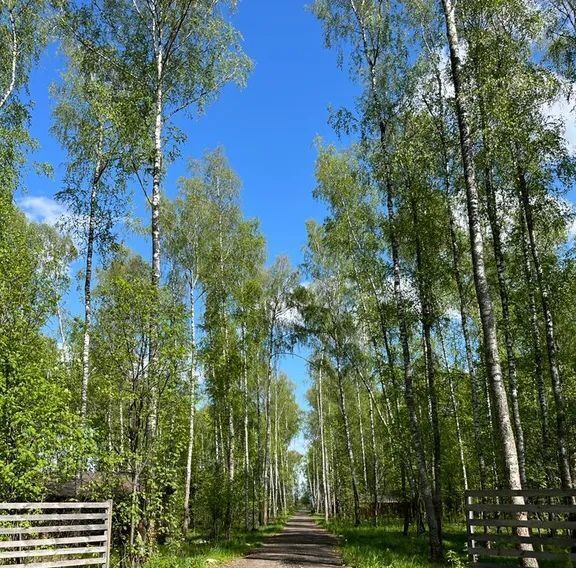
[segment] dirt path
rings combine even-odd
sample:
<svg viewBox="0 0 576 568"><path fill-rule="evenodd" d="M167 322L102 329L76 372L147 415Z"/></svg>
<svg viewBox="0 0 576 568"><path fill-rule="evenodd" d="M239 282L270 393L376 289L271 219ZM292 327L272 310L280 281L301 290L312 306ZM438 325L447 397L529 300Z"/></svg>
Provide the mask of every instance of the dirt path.
<svg viewBox="0 0 576 568"><path fill-rule="evenodd" d="M228 568L263 568L267 567L284 568L323 568L343 565L342 561L334 549L337 544L337 538L315 524L311 516L305 512L299 512L290 519L281 534L267 538L262 546L252 552L242 559L235 561L228 565Z"/></svg>

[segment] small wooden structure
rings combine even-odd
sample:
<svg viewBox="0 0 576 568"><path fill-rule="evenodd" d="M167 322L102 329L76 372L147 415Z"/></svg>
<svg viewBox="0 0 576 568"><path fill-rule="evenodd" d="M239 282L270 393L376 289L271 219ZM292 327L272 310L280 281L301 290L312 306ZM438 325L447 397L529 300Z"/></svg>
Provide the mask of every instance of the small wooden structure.
<svg viewBox="0 0 576 568"><path fill-rule="evenodd" d="M533 490L511 490L469 491L465 492L467 520L469 566L475 568L496 568L501 564L489 563L492 558L532 558L554 561L561 565L568 560L576 561L576 490L546 489ZM529 536L520 536L516 533L519 527L526 527L529 531ZM525 505L513 503L513 497L524 497ZM531 544L534 550L520 550L519 544ZM517 518L523 513L527 516L526 520Z"/></svg>
<svg viewBox="0 0 576 568"><path fill-rule="evenodd" d="M110 567L112 501L102 502L18 503L0 503L0 565L23 565L27 568L52 568L98 565Z"/></svg>

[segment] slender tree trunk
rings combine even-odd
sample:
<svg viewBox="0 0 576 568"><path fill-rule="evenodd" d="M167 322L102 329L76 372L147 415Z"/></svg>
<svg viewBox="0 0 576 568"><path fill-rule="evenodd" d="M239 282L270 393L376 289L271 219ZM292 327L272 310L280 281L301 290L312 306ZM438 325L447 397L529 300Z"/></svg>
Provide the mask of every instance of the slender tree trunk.
<svg viewBox="0 0 576 568"><path fill-rule="evenodd" d="M226 461L227 483L226 499L225 518L225 525L226 537L229 541L231 537L233 518L232 504L233 497L235 473L235 438L234 415L233 409L230 400L228 403L229 407L226 412L227 432L228 441L225 446L226 450Z"/></svg>
<svg viewBox="0 0 576 568"><path fill-rule="evenodd" d="M64 362L67 364L70 362L70 352L65 332L62 311L60 307L60 303L58 301L56 304L56 314L58 323L58 327L60 335L61 344L62 348L61 349Z"/></svg>
<svg viewBox="0 0 576 568"><path fill-rule="evenodd" d="M491 442L490 446L492 447L491 456L491 463L493 483L493 487L500 487L500 480L499 470L497 462L496 449L498 448L499 440L499 429L496 423L493 410L494 406L494 396L490 387L490 378L486 375L483 383L484 395L484 399L486 402L486 414L487 424L489 425L491 436ZM484 349L481 346L480 351L484 353Z"/></svg>
<svg viewBox="0 0 576 568"><path fill-rule="evenodd" d="M391 444L397 445L397 451L399 455L402 483L402 493L405 504L407 503L406 484L406 477L408 469L410 469L411 456L409 452L404 451L407 443L404 436L404 427L402 417L399 392L400 388L396 376L396 369L395 354L390 343L388 335L388 331L385 327L382 329L390 380L393 391L393 407L396 426L402 437L400 444L394 444L394 441L391 437ZM409 507L406 505L405 510L404 529L403 534L407 536L409 527L410 517Z"/></svg>
<svg viewBox="0 0 576 568"><path fill-rule="evenodd" d="M459 410L458 400L456 395L452 373L450 369L448 358L443 337L441 331L439 330L440 339L442 346L442 350L444 358L444 363L447 376L450 395L450 399L455 423L455 428L457 437L463 480L464 489L469 490L468 479L468 475L465 456L465 448L462 433Z"/></svg>
<svg viewBox="0 0 576 568"><path fill-rule="evenodd" d="M369 411L370 423L371 443L372 459L373 457L372 466L372 471L373 481L372 485L373 499L373 523L375 527L378 523L378 509L379 503L378 499L379 491L379 463L377 451L376 434L374 416L374 405L371 397L369 399Z"/></svg>
<svg viewBox="0 0 576 568"><path fill-rule="evenodd" d="M568 435L568 430L566 418L566 407L556 344L555 329L548 288L544 275L536 240L534 217L525 174L517 157L517 177L531 256L535 271L541 302L542 313L544 318L549 370L552 382L552 387L556 408L556 423L560 472L562 487L568 489L572 489L572 477L567 439Z"/></svg>
<svg viewBox="0 0 576 568"><path fill-rule="evenodd" d="M530 259L529 246L523 209L520 196L519 195L520 207L520 221L522 236L522 243L523 265L529 303L530 317L530 327L532 343L534 374L537 390L537 395L540 414L542 443L542 447L545 452L552 447L550 435L548 401L546 393L543 370L543 356L541 346L541 337L539 321L536 304L536 298L534 290L537 288Z"/></svg>
<svg viewBox="0 0 576 568"><path fill-rule="evenodd" d="M312 446L311 450L312 459L312 463L310 464L310 468L308 476L311 494L312 508L314 513L318 513L318 498L317 489L315 484L317 480L315 451L314 446Z"/></svg>
<svg viewBox="0 0 576 568"><path fill-rule="evenodd" d="M394 226L395 218L392 193L389 186L387 193L387 205L390 224L390 234L393 268L394 294L398 320L404 375L404 396L407 409L410 429L417 460L420 489L424 503L429 529L429 536L430 556L433 561L443 561L444 556L440 521L437 517L437 510L429 477L422 434L413 387L413 369L410 350L408 328L401 285L399 254L399 246L397 241L396 230Z"/></svg>
<svg viewBox="0 0 576 568"><path fill-rule="evenodd" d="M124 390L120 389L118 400L119 427L119 441L120 455L124 460L125 456L124 449L125 451L125 442L124 444L125 436L124 409L123 396L123 391Z"/></svg>
<svg viewBox="0 0 576 568"><path fill-rule="evenodd" d="M273 473L273 486L274 490L273 511L273 515L276 520L278 513L279 482L278 457L278 430L279 426L278 413L278 381L275 386L274 405L274 450Z"/></svg>
<svg viewBox="0 0 576 568"><path fill-rule="evenodd" d="M161 27L154 16L153 23L153 30L155 45L156 69L155 115L153 160L152 171L152 193L150 201L151 209L152 268L151 280L153 289L159 293L161 275L160 252L160 197L163 162L163 108L164 96L163 89L164 57ZM151 392L151 411L149 417L149 430L153 438L156 436L157 430L158 402L158 389L153 375ZM158 331L156 323L153 321L149 347L149 363L153 374L157 364L158 355L157 344L157 337Z"/></svg>
<svg viewBox="0 0 576 568"><path fill-rule="evenodd" d="M365 491L369 490L368 489L368 475L367 466L366 451L364 435L364 428L362 414L362 409L361 402L360 391L357 378L355 378L355 386L357 402L358 412L358 419L359 431L361 447L362 467L364 486Z"/></svg>
<svg viewBox="0 0 576 568"><path fill-rule="evenodd" d="M195 335L195 309L193 293L194 287L192 285L190 313L191 325L191 348L190 389L189 398L190 396L189 406L189 433L185 480L184 503L184 518L183 531L186 536L190 526L190 500L192 473L192 463L194 443L195 416L196 408L196 357L195 352L196 348Z"/></svg>
<svg viewBox="0 0 576 568"><path fill-rule="evenodd" d="M335 516L336 512L335 483L335 478L332 463L333 465L333 452L332 435L330 426L331 414L331 406L328 399L327 404L326 421L324 425L325 435L326 451L327 483L329 488L328 492L328 496L330 516Z"/></svg>
<svg viewBox="0 0 576 568"><path fill-rule="evenodd" d="M400 429L400 411L398 399L396 392L397 388L394 359L388 339L388 325L384 307L373 275L368 273L369 288L378 310L378 318L380 329L384 343L387 357L387 365L389 370L391 383L395 394L396 423ZM384 373L378 348L377 333L369 333L373 345L378 368L379 377L386 409L390 420L394 417L384 378ZM345 214L351 242L355 244L355 253L360 257L358 263L363 263L363 248L354 228L354 224L344 201L341 201L341 207ZM384 420L379 408L373 399L369 386L365 384L378 414L389 434L391 445L396 437L391 434L390 421ZM364 300L364 292L360 286L359 295L363 311L367 320L369 312ZM360 275L355 262L353 268L356 281L360 283ZM405 459L405 454L400 448L401 444L397 444L398 452L400 461Z"/></svg>
<svg viewBox="0 0 576 568"><path fill-rule="evenodd" d="M192 465L194 442L195 418L195 413L196 409L195 400L196 395L195 392L195 375L191 376L190 391L189 427L189 436L187 454L184 501L184 524L183 526L184 534L187 534L190 526L190 521L191 517L190 512L191 488L192 474Z"/></svg>
<svg viewBox="0 0 576 568"><path fill-rule="evenodd" d="M418 460L420 484L424 497L430 531L430 553L432 560L442 561L444 556L440 522L437 518L437 513L428 476L421 430L417 415L413 391L413 375L408 338L408 330L406 322L400 285L399 256L398 246L394 226L391 231L395 297L398 314L404 371L404 395L408 409L410 429ZM363 17L355 2L351 0L351 6L357 19L360 28L363 45L364 55L369 68L370 84L370 93L378 113L378 127L382 152L386 155L386 128L383 121L382 107L378 92L376 69L376 62L371 55L367 40L365 24ZM388 207L391 223L393 226L393 199L389 182L386 190Z"/></svg>
<svg viewBox="0 0 576 568"><path fill-rule="evenodd" d="M318 454L317 449L314 445L313 450L313 456L314 460L313 465L315 494L315 504L314 508L316 513L321 512L321 497L319 464L318 463Z"/></svg>
<svg viewBox="0 0 576 568"><path fill-rule="evenodd" d="M511 325L508 286L506 275L506 265L502 245L501 228L497 211L496 194L492 179L491 168L487 166L484 173L488 215L492 238L493 248L497 272L498 286L502 315L502 325L506 349L507 367L509 382L509 391L518 457L519 468L522 485L526 485L525 442L519 406L518 383L516 357L514 352ZM480 96L480 111L483 136L483 144L488 151L489 149L486 132L484 104Z"/></svg>
<svg viewBox="0 0 576 568"><path fill-rule="evenodd" d="M395 230L392 226L391 235L393 259L395 296L398 314L404 366L405 398L408 409L410 428L418 459L421 486L424 493L430 531L430 552L432 560L443 560L443 549L440 525L436 517L436 513L426 466L424 450L420 427L417 417L412 385L412 370L408 340L408 331L405 319L400 284L400 278L398 254L398 245L396 241ZM355 0L350 0L350 5L358 23L363 49L364 57L368 66L370 85L370 95L374 103L374 108L377 113L377 127L379 131L382 152L386 156L386 128L384 122L377 78L377 65L378 54L370 47L363 13ZM386 190L388 208L391 215L393 199L390 186Z"/></svg>
<svg viewBox="0 0 576 568"><path fill-rule="evenodd" d="M455 94L456 109L459 131L468 213L471 252L475 286L481 319L488 374L494 396L507 473L509 488L515 490L522 489L520 470L514 432L512 426L506 393L503 383L498 348L495 318L484 263L484 248L479 207L479 198L474 164L473 147L464 93L462 87L460 49L456 21L455 7L452 0L442 0L450 55L451 68ZM538 567L538 560L527 558L523 560L523 566ZM529 530L520 526L517 532L519 536L529 536ZM514 503L524 505L524 497L513 497ZM520 544L521 550L532 550L532 545ZM520 516L521 520L527 518L525 514Z"/></svg>
<svg viewBox="0 0 576 568"><path fill-rule="evenodd" d="M102 160L103 134L103 130L101 128L95 166L91 185L89 211L86 255L84 285L84 317L82 365L81 406L80 413L82 421L86 420L90 371L90 348L92 317L91 286L92 278L92 270L94 246L96 235L96 222L99 182L103 173Z"/></svg>
<svg viewBox="0 0 576 568"><path fill-rule="evenodd" d="M451 203L451 183L449 161L449 155L446 131L446 117L444 99L444 86L441 71L436 68L436 78L438 89L438 100L440 107L440 119L438 127L441 141L443 159L445 200L449 224L449 230L452 258L452 267L458 293L461 329L469 377L472 407L473 430L479 469L480 486L482 490L486 488L487 476L486 472L485 455L482 440L482 426L480 414L480 400L479 395L481 391L474 362L472 344L469 329L469 322L468 303L465 292L461 268L461 255L458 243L453 209Z"/></svg>
<svg viewBox="0 0 576 568"><path fill-rule="evenodd" d="M439 526L438 530L440 535L442 534L442 482L441 478L442 470L442 460L440 426L438 410L438 398L436 386L436 379L434 355L432 343L432 328L433 316L431 303L430 284L424 272L422 244L420 239L418 210L416 200L412 197L411 205L415 236L417 280L422 313L421 317L425 364L425 372L427 380L432 429L433 449L434 495L434 500Z"/></svg>
<svg viewBox="0 0 576 568"><path fill-rule="evenodd" d="M113 432L112 417L113 413L112 406L112 399L109 399L108 403L107 414L107 427L108 433L107 437L108 445L108 451L111 456L113 449ZM82 478L82 471L80 471L79 480L81 484Z"/></svg>
<svg viewBox="0 0 576 568"><path fill-rule="evenodd" d="M219 424L218 414L216 409L214 409L214 417L213 424L214 430L215 452L215 464L219 469L221 465L221 438L219 434L220 431Z"/></svg>
<svg viewBox="0 0 576 568"><path fill-rule="evenodd" d="M256 442L257 448L257 475L254 476L253 482L254 490L253 488L255 505L257 500L258 510L258 525L261 526L264 524L263 508L263 492L262 492L264 476L264 470L262 456L262 439L261 430L262 432L261 417L262 413L261 406L261 386L259 373L256 374L257 388L257 406L256 410L257 424L257 438ZM256 527L254 511L253 513L253 526ZM256 491L256 480L258 480L258 488Z"/></svg>
<svg viewBox="0 0 576 568"><path fill-rule="evenodd" d="M14 14L14 8L7 10L9 23L10 23L10 47L8 48L10 52L9 56L10 62L10 79L6 88L0 95L0 110L3 108L12 94L16 86L18 62L18 57L20 52L20 48L18 39L17 24Z"/></svg>
<svg viewBox="0 0 576 568"><path fill-rule="evenodd" d="M449 202L448 205L449 222L452 254L454 276L456 281L459 299L460 321L468 371L470 379L470 390L471 394L473 429L476 452L478 458L480 485L482 490L486 488L487 478L485 458L482 436L482 428L480 412L481 404L479 396L481 390L473 358L473 354L468 324L469 319L466 299L460 266L460 252L457 244L454 217Z"/></svg>
<svg viewBox="0 0 576 568"><path fill-rule="evenodd" d="M325 438L323 404L322 378L323 368L323 358L318 373L317 385L318 389L318 404L319 426L321 452L322 472L322 476L324 507L324 517L327 523L329 519L329 512L330 508L329 501L329 495L330 491L328 485L327 460Z"/></svg>
<svg viewBox="0 0 576 568"><path fill-rule="evenodd" d="M244 498L245 520L245 530L248 531L249 527L249 486L250 466L249 443L249 417L248 413L249 405L248 376L248 363L245 325L243 322L242 327L242 373L243 379L242 383L244 402L243 427L244 449L243 463L244 483Z"/></svg>
<svg viewBox="0 0 576 568"><path fill-rule="evenodd" d="M346 442L346 446L351 477L352 488L354 501L354 518L355 526L359 526L361 522L360 515L360 503L356 471L355 460L347 411L346 400L343 384L340 362L337 362L337 375L338 387L339 403L345 434Z"/></svg>
<svg viewBox="0 0 576 568"><path fill-rule="evenodd" d="M272 376L271 363L269 366L265 397L265 419L264 464L263 468L264 472L263 487L264 496L263 505L263 524L265 527L268 523L269 505L270 481L270 455L271 433L270 400L270 395Z"/></svg>
<svg viewBox="0 0 576 568"><path fill-rule="evenodd" d="M140 476L141 472L140 467L136 462L133 466L131 481L132 483L130 505L130 518L129 541L130 548L129 553L131 564L135 568L138 564L138 554L136 551L136 533L139 516L138 513L138 488L140 481Z"/></svg>
<svg viewBox="0 0 576 568"><path fill-rule="evenodd" d="M341 501L340 497L342 486L341 479L339 475L340 470L337 466L335 437L334 430L330 438L331 442L330 453L331 460L330 469L332 473L333 503L333 516L337 516L340 511L340 505ZM328 406L329 412L329 420L330 418L330 405Z"/></svg>

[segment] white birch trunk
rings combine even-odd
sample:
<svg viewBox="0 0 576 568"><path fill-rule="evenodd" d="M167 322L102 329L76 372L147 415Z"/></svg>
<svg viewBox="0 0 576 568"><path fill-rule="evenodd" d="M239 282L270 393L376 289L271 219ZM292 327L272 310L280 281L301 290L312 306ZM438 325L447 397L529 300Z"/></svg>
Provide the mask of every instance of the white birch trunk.
<svg viewBox="0 0 576 568"><path fill-rule="evenodd" d="M84 286L84 318L82 364L81 405L80 413L82 421L85 421L87 412L88 392L90 373L90 348L92 317L91 288L92 276L92 270L96 225L96 218L99 182L103 172L102 163L103 135L103 128L101 128L98 147L95 167L91 185L89 211Z"/></svg>
<svg viewBox="0 0 576 568"><path fill-rule="evenodd" d="M195 313L195 303L194 292L196 285L195 279L190 284L190 313L191 327L190 331L191 335L190 344L190 374L189 379L190 383L189 402L189 425L187 454L184 495L184 516L183 531L186 536L190 526L190 499L194 442L195 419L196 405L196 346Z"/></svg>
<svg viewBox="0 0 576 568"><path fill-rule="evenodd" d="M329 494L327 466L327 460L325 438L323 404L322 379L322 374L323 370L321 364L318 374L318 403L319 427L321 451L322 473L323 495L323 510L325 521L328 522L330 506L329 501Z"/></svg>
<svg viewBox="0 0 576 568"><path fill-rule="evenodd" d="M479 198L474 164L473 147L465 98L461 81L461 63L459 42L456 21L455 6L452 0L442 0L446 26L455 96L467 201L470 241L475 287L481 318L488 375L493 393L503 447L509 487L514 490L522 489L519 464L516 443L512 426L506 393L503 383L499 354L495 320L484 263L484 248L481 227ZM529 567L538 567L537 559L524 558L523 565ZM528 529L520 527L517 532L519 536L529 536ZM524 497L513 497L514 503L523 505ZM532 550L532 545L520 544L522 550ZM527 515L522 515L518 518L525 519Z"/></svg>

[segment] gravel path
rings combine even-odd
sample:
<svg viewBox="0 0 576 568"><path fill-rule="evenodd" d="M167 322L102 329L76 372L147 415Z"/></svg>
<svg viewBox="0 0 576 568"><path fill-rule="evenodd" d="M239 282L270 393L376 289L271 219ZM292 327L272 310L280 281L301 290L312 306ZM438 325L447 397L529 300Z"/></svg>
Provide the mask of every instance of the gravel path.
<svg viewBox="0 0 576 568"><path fill-rule="evenodd" d="M342 561L334 549L338 539L317 525L309 514L304 512L299 512L289 520L282 533L266 539L262 546L250 553L244 558L228 564L228 568L326 568L343 565Z"/></svg>

